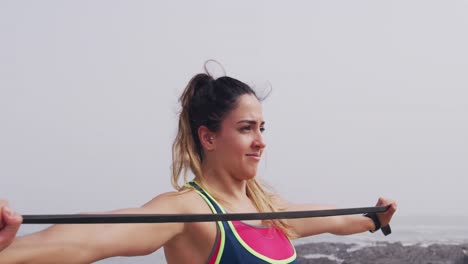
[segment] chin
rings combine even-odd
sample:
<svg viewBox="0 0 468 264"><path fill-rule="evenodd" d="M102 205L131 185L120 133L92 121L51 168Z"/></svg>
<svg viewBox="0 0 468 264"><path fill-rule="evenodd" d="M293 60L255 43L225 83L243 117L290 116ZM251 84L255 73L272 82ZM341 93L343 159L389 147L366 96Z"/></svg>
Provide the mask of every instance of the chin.
<svg viewBox="0 0 468 264"><path fill-rule="evenodd" d="M244 166L240 167L240 166L233 170L234 171L235 171L236 178L239 180L249 180L255 178L257 175L257 167L255 166Z"/></svg>
<svg viewBox="0 0 468 264"><path fill-rule="evenodd" d="M255 170L254 172L250 171L251 172L246 172L242 175L244 180L249 180L255 178L257 174L257 173Z"/></svg>

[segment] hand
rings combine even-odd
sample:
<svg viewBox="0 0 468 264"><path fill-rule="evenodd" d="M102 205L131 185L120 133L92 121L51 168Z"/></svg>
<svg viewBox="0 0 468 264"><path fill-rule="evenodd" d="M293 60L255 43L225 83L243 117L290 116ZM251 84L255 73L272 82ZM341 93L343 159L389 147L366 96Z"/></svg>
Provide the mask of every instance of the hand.
<svg viewBox="0 0 468 264"><path fill-rule="evenodd" d="M22 217L14 212L9 208L7 207L8 203L4 200L0 200L0 251L9 246L13 241L20 226L22 222Z"/></svg>
<svg viewBox="0 0 468 264"><path fill-rule="evenodd" d="M388 210L386 212L380 213L377 214L378 217L382 227L388 226L394 213L396 212L397 206L396 202L393 200L380 197L377 202L376 206L390 206Z"/></svg>

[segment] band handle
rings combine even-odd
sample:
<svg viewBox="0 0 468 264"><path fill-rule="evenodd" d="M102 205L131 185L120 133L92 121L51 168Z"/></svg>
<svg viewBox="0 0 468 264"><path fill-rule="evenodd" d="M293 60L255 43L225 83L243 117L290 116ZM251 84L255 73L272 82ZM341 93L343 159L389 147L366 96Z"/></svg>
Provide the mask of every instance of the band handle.
<svg viewBox="0 0 468 264"><path fill-rule="evenodd" d="M377 215L377 213L373 212L371 212L369 213L364 214L364 216L370 218L373 222L375 226L375 229L373 230L368 230L372 233L373 233L378 230L381 229L383 234L386 236L392 233L391 229L389 224L383 227L382 228L381 223Z"/></svg>

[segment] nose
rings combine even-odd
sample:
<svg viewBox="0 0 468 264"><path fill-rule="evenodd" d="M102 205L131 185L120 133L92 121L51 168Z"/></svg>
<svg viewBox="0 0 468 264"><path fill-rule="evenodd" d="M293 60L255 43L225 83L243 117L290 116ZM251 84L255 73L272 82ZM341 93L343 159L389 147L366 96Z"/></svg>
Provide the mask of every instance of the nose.
<svg viewBox="0 0 468 264"><path fill-rule="evenodd" d="M261 149L265 148L266 147L266 143L265 143L263 135L260 133L259 132L253 142L253 144L254 148Z"/></svg>

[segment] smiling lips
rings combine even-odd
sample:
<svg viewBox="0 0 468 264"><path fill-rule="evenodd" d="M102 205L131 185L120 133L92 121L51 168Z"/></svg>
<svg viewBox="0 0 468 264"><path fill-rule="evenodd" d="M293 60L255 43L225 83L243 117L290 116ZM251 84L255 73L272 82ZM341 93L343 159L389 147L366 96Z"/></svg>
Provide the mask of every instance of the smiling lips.
<svg viewBox="0 0 468 264"><path fill-rule="evenodd" d="M260 153L254 153L250 154L247 154L245 155L257 161L260 161L261 155Z"/></svg>

